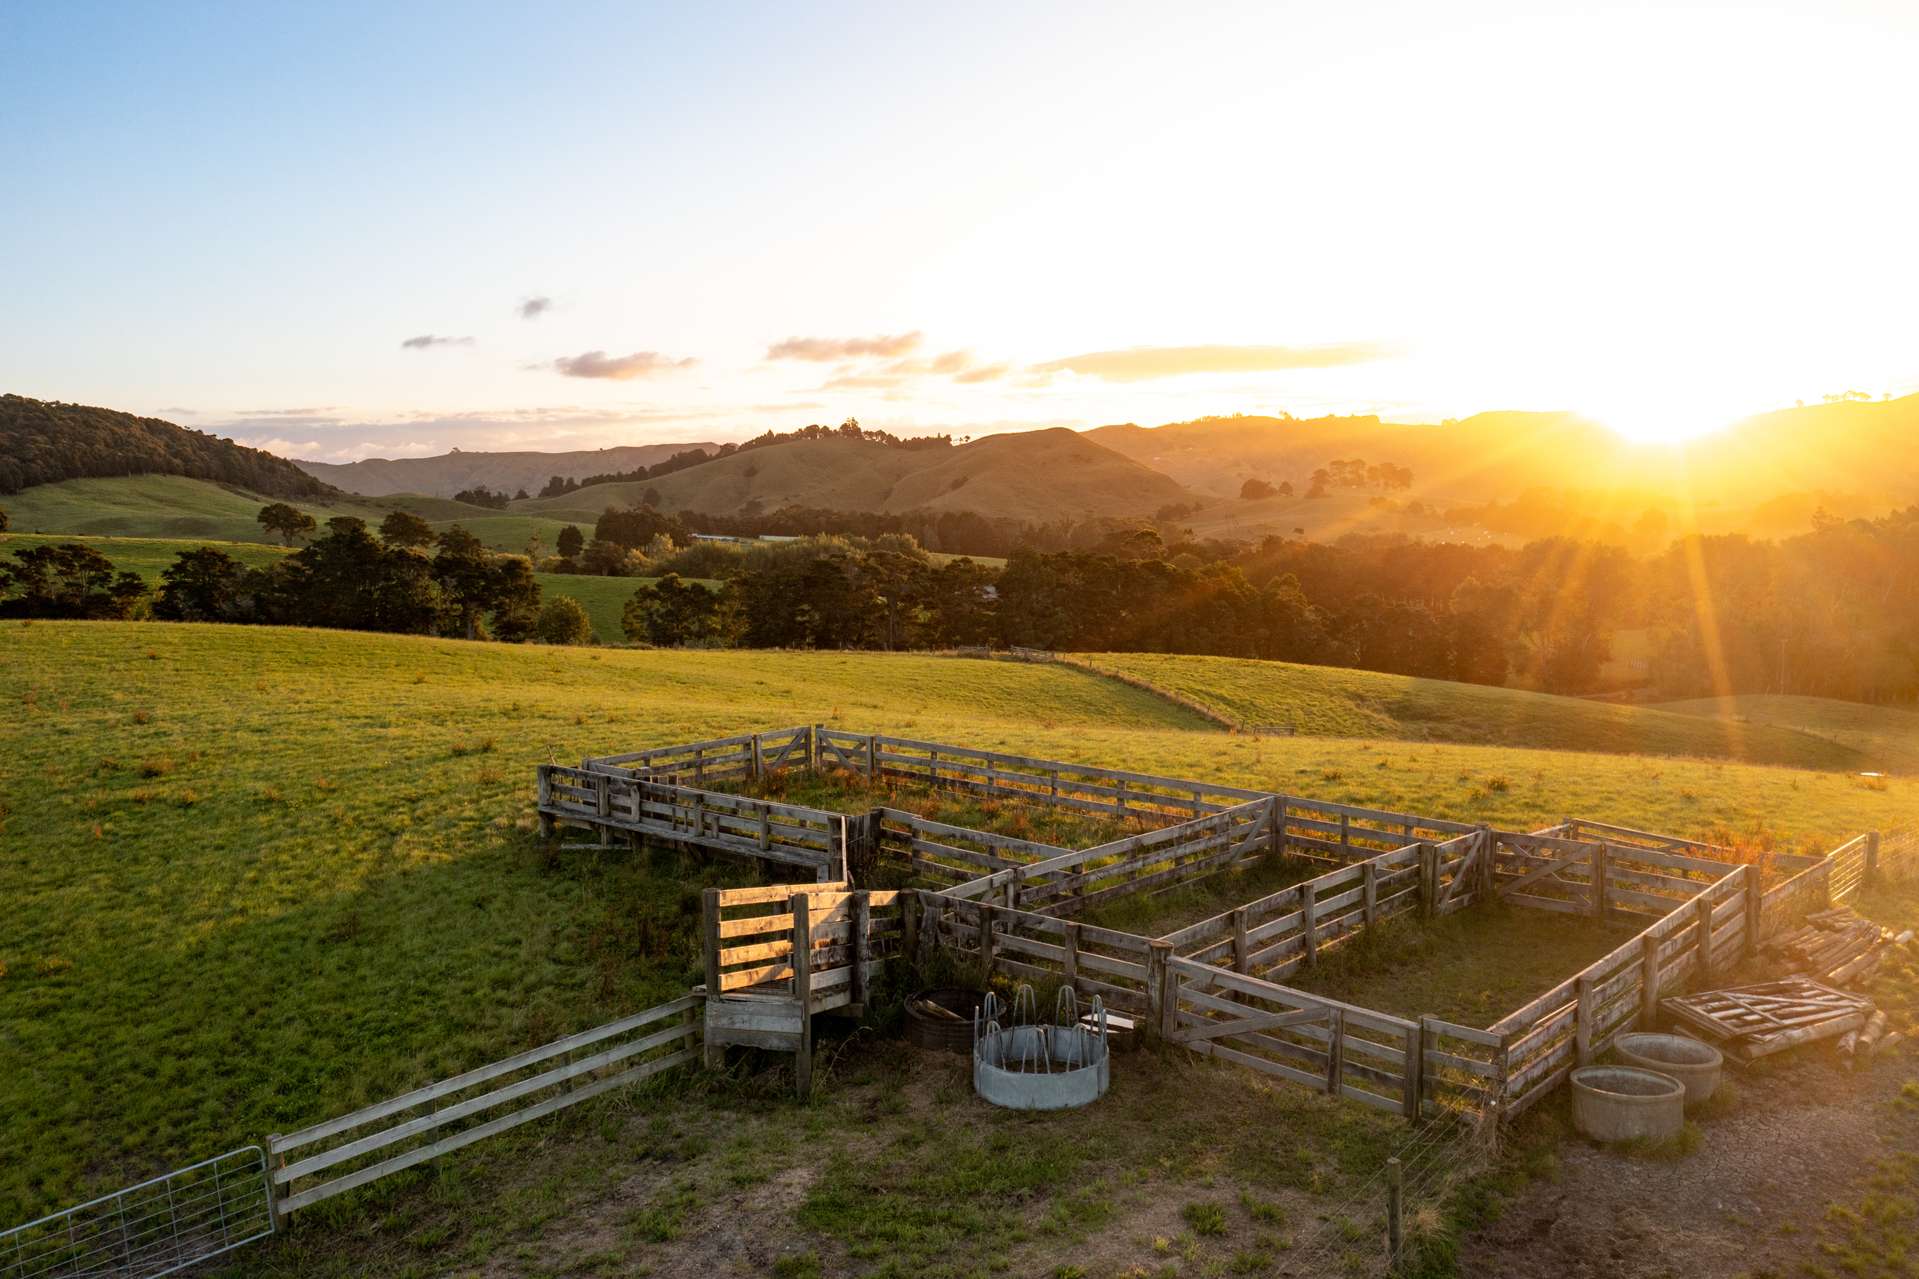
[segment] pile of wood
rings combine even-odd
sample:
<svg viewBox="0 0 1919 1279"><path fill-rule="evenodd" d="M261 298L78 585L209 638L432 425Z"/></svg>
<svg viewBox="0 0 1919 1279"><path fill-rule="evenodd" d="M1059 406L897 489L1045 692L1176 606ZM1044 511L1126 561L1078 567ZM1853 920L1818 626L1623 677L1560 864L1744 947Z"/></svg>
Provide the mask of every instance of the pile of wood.
<svg viewBox="0 0 1919 1279"><path fill-rule="evenodd" d="M1895 935L1852 911L1846 906L1809 914L1803 927L1770 940L1766 948L1782 959L1787 972L1807 976L1830 985L1858 987L1871 977L1894 947L1913 945L1915 935L1912 929Z"/></svg>
<svg viewBox="0 0 1919 1279"><path fill-rule="evenodd" d="M1826 1040L1851 1037L1854 1052L1862 1033L1876 1021L1883 1036L1885 1019L1866 998L1801 976L1780 981L1668 998L1660 1004L1666 1015L1718 1046L1731 1061L1746 1063L1784 1050Z"/></svg>

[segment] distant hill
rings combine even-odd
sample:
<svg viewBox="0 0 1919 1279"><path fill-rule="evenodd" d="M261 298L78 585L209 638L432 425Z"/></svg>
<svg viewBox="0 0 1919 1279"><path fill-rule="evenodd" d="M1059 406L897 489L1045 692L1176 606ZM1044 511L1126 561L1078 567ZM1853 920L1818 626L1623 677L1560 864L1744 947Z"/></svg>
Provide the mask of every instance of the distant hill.
<svg viewBox="0 0 1919 1279"><path fill-rule="evenodd" d="M655 491L662 509L731 514L796 505L824 509L896 513L919 509L960 511L1039 522L1060 517L1148 515L1163 506L1196 499L1176 482L1071 430L1055 429L990 436L953 448L911 449L838 439L793 441L740 453L644 482L591 486L566 495L513 503L513 513L590 521L608 506L630 505Z"/></svg>
<svg viewBox="0 0 1919 1279"><path fill-rule="evenodd" d="M1861 769L1902 774L1919 774L1919 712L1897 707L1870 705L1809 696L1752 694L1664 703L1657 709L1714 719L1745 728L1748 733L1766 732L1784 728L1826 739L1857 752Z"/></svg>
<svg viewBox="0 0 1919 1279"><path fill-rule="evenodd" d="M703 441L564 452L454 452L432 457L388 459L376 458L342 464L297 460L292 465L346 492L371 496L406 493L446 497L480 486L511 494L522 489L537 494L553 475L575 480L594 475L625 472L657 464L680 451L717 448Z"/></svg>
<svg viewBox="0 0 1919 1279"><path fill-rule="evenodd" d="M83 478L143 475L172 475L239 487L275 498L324 497L333 491L328 484L275 455L155 418L144 418L106 408L44 401L7 393L0 396L0 493L11 494L33 486Z"/></svg>

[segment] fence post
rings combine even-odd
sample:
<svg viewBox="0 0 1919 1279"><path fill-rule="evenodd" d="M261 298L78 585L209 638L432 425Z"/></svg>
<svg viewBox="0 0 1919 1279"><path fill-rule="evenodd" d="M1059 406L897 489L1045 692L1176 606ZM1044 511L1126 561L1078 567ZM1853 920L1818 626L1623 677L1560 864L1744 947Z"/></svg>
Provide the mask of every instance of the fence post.
<svg viewBox="0 0 1919 1279"><path fill-rule="evenodd" d="M1334 1097L1340 1097L1343 1083L1343 1011L1337 1007L1329 1008L1328 1030L1329 1034L1326 1091Z"/></svg>
<svg viewBox="0 0 1919 1279"><path fill-rule="evenodd" d="M1077 922L1068 921L1064 923L1063 954L1062 965L1065 984L1077 991L1077 983L1079 962L1079 926Z"/></svg>
<svg viewBox="0 0 1919 1279"><path fill-rule="evenodd" d="M1304 965L1311 968L1316 964L1317 943L1316 932L1317 919L1316 880L1309 879L1300 885L1301 897L1301 915Z"/></svg>
<svg viewBox="0 0 1919 1279"><path fill-rule="evenodd" d="M1377 865L1373 859L1367 859L1362 865L1363 896L1362 915L1363 926L1370 927L1377 921Z"/></svg>
<svg viewBox="0 0 1919 1279"><path fill-rule="evenodd" d="M273 1153L275 1145L280 1139L281 1134L270 1134L266 1140L266 1155L263 1161L263 1179L266 1205L270 1226L276 1233L285 1229L291 1218L280 1208L280 1196L274 1182Z"/></svg>
<svg viewBox="0 0 1919 1279"><path fill-rule="evenodd" d="M538 819L541 838L549 839L554 836L556 823L553 816L545 811L551 801L550 765L538 765L536 772L538 785Z"/></svg>
<svg viewBox="0 0 1919 1279"><path fill-rule="evenodd" d="M1271 802L1269 814L1271 851L1276 857L1284 854L1286 845L1284 827L1284 797L1276 794Z"/></svg>
<svg viewBox="0 0 1919 1279"><path fill-rule="evenodd" d="M1146 1033L1163 1039L1166 1014L1164 998L1168 955L1172 948L1170 943L1155 939L1148 943L1145 979L1147 1008Z"/></svg>
<svg viewBox="0 0 1919 1279"><path fill-rule="evenodd" d="M1234 972L1246 975L1250 970L1250 958L1247 937L1247 924L1248 908L1244 906L1233 909L1231 918Z"/></svg>
<svg viewBox="0 0 1919 1279"><path fill-rule="evenodd" d="M793 970L794 991L799 1004L800 1041L796 1053L796 1089L801 1098L809 1097L812 1080L812 1041L810 995L811 979L812 939L808 896L803 892L791 895L790 904L793 921L791 966Z"/></svg>
<svg viewBox="0 0 1919 1279"><path fill-rule="evenodd" d="M1342 863L1350 860L1351 853L1350 844L1350 815L1343 812L1340 815L1340 835Z"/></svg>
<svg viewBox="0 0 1919 1279"><path fill-rule="evenodd" d="M1870 885L1876 877L1879 865L1880 855L1881 834L1877 829L1867 833L1867 839L1862 880L1862 885Z"/></svg>
<svg viewBox="0 0 1919 1279"><path fill-rule="evenodd" d="M756 732L751 736L751 767L753 780L756 784L764 781L764 758L762 737L760 733Z"/></svg>
<svg viewBox="0 0 1919 1279"><path fill-rule="evenodd" d="M1481 853L1479 868L1479 883L1484 897L1489 901L1496 883L1494 866L1495 842L1490 825L1481 824L1479 828L1479 846Z"/></svg>
<svg viewBox="0 0 1919 1279"><path fill-rule="evenodd" d="M1592 898L1592 912L1595 918L1603 922L1609 917L1608 888L1608 862L1606 845L1602 843L1591 844L1590 859L1590 875Z"/></svg>
<svg viewBox="0 0 1919 1279"><path fill-rule="evenodd" d="M1697 938L1696 943L1700 979L1702 984L1710 982L1713 974L1712 955L1712 922L1713 904L1709 890L1700 894L1695 900Z"/></svg>
<svg viewBox="0 0 1919 1279"><path fill-rule="evenodd" d="M983 985L991 986L995 956L993 918L995 908L989 903L982 901L978 908L979 947L983 969Z"/></svg>
<svg viewBox="0 0 1919 1279"><path fill-rule="evenodd" d="M906 960L908 966L916 964L919 956L920 940L920 915L921 911L918 889L902 889L897 898L902 933L900 957Z"/></svg>
<svg viewBox="0 0 1919 1279"><path fill-rule="evenodd" d="M1407 1029L1405 1036L1407 1061L1403 1110L1406 1119L1416 1122L1420 1116L1424 1089L1424 1062L1429 1038L1433 1036L1430 1028L1431 1016L1422 1016L1417 1025Z"/></svg>
<svg viewBox="0 0 1919 1279"><path fill-rule="evenodd" d="M1439 883L1439 863L1437 846L1429 842L1419 844L1420 872L1420 896L1422 917L1430 919L1436 914Z"/></svg>
<svg viewBox="0 0 1919 1279"><path fill-rule="evenodd" d="M870 733L867 737L867 772L869 782L876 782L879 774L878 755L878 736Z"/></svg>
<svg viewBox="0 0 1919 1279"><path fill-rule="evenodd" d="M1593 1044L1596 1014L1593 979L1582 973L1576 980L1577 999L1575 1029L1576 1065L1583 1066L1591 1064L1594 1059Z"/></svg>
<svg viewBox="0 0 1919 1279"><path fill-rule="evenodd" d="M852 944L851 1005L863 1011L867 986L868 934L870 923L870 891L858 890L851 900L851 938Z"/></svg>
<svg viewBox="0 0 1919 1279"><path fill-rule="evenodd" d="M1650 1031L1656 1029L1660 994L1660 977L1659 954L1661 939L1648 932L1641 937L1641 994L1640 1029Z"/></svg>
<svg viewBox="0 0 1919 1279"><path fill-rule="evenodd" d="M1387 1163L1387 1188L1388 1194L1387 1217L1387 1261L1389 1270L1397 1265L1402 1246L1403 1170L1399 1157L1391 1157Z"/></svg>
<svg viewBox="0 0 1919 1279"><path fill-rule="evenodd" d="M1760 864L1750 862L1745 869L1744 883L1745 891L1746 941L1744 952L1748 957L1756 954L1760 948L1763 917L1763 879Z"/></svg>

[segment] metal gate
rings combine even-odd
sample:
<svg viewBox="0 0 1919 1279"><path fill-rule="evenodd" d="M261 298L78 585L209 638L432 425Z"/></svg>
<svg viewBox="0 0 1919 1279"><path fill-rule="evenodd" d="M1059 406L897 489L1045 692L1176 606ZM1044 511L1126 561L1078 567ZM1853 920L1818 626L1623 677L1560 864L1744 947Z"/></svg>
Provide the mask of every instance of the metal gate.
<svg viewBox="0 0 1919 1279"><path fill-rule="evenodd" d="M0 1279L156 1279L270 1235L274 1230L264 1151L259 1146L246 1146L0 1233Z"/></svg>

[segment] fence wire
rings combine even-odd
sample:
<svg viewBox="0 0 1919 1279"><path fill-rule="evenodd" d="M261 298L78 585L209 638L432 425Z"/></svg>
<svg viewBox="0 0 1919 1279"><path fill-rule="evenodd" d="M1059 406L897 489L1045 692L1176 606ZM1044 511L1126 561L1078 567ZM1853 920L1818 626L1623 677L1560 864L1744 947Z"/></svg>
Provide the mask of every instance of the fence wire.
<svg viewBox="0 0 1919 1279"><path fill-rule="evenodd" d="M247 1146L0 1233L0 1279L96 1279L152 1279L171 1274L271 1234L274 1227L266 1183L266 1155L259 1146Z"/></svg>

